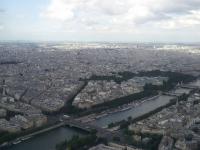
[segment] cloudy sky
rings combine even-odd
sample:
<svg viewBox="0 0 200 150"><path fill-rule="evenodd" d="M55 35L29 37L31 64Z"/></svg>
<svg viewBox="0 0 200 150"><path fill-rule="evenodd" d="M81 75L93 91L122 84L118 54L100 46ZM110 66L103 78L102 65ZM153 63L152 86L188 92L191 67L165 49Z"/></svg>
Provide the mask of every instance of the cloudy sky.
<svg viewBox="0 0 200 150"><path fill-rule="evenodd" d="M55 41L111 41L134 42L200 42L200 0L0 0L0 40L12 40Z"/></svg>

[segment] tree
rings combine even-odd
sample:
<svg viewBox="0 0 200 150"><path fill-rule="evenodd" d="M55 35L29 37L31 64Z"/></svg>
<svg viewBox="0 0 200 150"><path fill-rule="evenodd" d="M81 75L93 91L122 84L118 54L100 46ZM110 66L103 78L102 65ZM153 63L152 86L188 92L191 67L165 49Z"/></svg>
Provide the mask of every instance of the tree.
<svg viewBox="0 0 200 150"><path fill-rule="evenodd" d="M115 136L114 138L113 136L113 140L116 142L120 142L120 137Z"/></svg>

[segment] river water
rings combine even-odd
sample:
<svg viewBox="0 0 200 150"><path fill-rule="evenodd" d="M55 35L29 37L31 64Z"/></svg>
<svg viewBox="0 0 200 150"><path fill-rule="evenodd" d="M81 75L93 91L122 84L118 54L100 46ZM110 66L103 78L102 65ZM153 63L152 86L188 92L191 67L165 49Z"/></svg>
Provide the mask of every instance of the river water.
<svg viewBox="0 0 200 150"><path fill-rule="evenodd" d="M74 135L84 135L81 132L72 128L66 127L61 127L59 128L51 131L34 137L25 141L22 142L16 145L14 145L6 149L7 150L55 150L55 148L56 144L60 142L70 138ZM107 125L112 122L117 122L126 119L130 116L133 118L137 117L155 109L168 103L173 98L174 97L162 95L152 100L147 101L134 108L120 112L110 114L99 119L92 123L102 127Z"/></svg>
<svg viewBox="0 0 200 150"><path fill-rule="evenodd" d="M25 141L24 141L20 143L7 148L5 149L8 150L55 150L55 148L56 144L57 144L65 140L65 139L69 139L74 135L81 135L85 134L85 133L72 128L66 127L61 127L56 129L42 134L34 137Z"/></svg>
<svg viewBox="0 0 200 150"><path fill-rule="evenodd" d="M94 124L102 127L106 126L111 123L114 122L118 122L124 119L127 119L130 115L133 119L139 116L143 115L161 106L165 105L170 102L170 99L174 98L171 96L167 96L161 95L155 99L147 101L134 108L129 109L124 111L111 114L110 114L107 116L101 118L97 120L95 120Z"/></svg>
<svg viewBox="0 0 200 150"><path fill-rule="evenodd" d="M193 86L199 87L200 89L200 79L196 80L196 81L191 83L190 85Z"/></svg>

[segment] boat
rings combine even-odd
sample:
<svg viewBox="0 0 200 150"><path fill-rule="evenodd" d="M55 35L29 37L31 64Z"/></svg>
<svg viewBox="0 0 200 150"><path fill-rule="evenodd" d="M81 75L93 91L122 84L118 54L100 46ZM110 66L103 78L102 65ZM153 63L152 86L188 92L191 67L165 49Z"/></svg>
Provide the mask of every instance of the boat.
<svg viewBox="0 0 200 150"><path fill-rule="evenodd" d="M17 141L14 141L11 143L15 145L21 143L21 140L15 140Z"/></svg>
<svg viewBox="0 0 200 150"><path fill-rule="evenodd" d="M100 115L95 117L95 119L98 119L108 115L107 113Z"/></svg>
<svg viewBox="0 0 200 150"><path fill-rule="evenodd" d="M148 99L145 100L153 100L159 97L161 95L156 95L152 97L151 97Z"/></svg>
<svg viewBox="0 0 200 150"><path fill-rule="evenodd" d="M25 137L20 140L24 141L27 140L31 138L31 136L27 137Z"/></svg>
<svg viewBox="0 0 200 150"><path fill-rule="evenodd" d="M126 107L120 110L118 111L120 112L125 111L131 109L131 107Z"/></svg>
<svg viewBox="0 0 200 150"><path fill-rule="evenodd" d="M10 144L8 142L4 142L4 143L0 145L0 149L1 148L8 146Z"/></svg>

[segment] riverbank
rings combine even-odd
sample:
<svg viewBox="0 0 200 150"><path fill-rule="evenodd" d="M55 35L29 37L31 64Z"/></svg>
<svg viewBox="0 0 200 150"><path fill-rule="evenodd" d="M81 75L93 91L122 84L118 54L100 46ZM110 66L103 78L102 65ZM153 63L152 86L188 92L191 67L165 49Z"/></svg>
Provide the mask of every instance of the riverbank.
<svg viewBox="0 0 200 150"><path fill-rule="evenodd" d="M117 100L114 106L112 106L108 111L108 109L113 101L109 102L109 106L107 106L108 103L103 104L97 107L96 107L97 112L102 111L103 109L103 113L98 116L94 116L96 117L92 120L95 122L95 125L100 125L98 126L104 127L108 125L109 123L113 122L117 122L118 120L122 120L127 118L132 114L137 115L131 117L136 117L136 118L141 115L145 115L142 113L146 113L145 111L150 112L155 110L153 109L159 109L155 107L162 107L163 105L165 106L168 101L171 97L165 101L164 100L154 101L153 99L158 97L157 95L155 96L151 93L155 93L156 94L158 90L166 90L168 87L166 82L164 85L160 87L156 86L151 85L147 85L143 88L145 89L147 93L150 93L149 96L153 96L152 99L145 99L147 98L145 94L144 93L140 93L138 99L134 99L134 97L132 96L124 97ZM72 100L68 101L69 105L66 106L70 108L74 96L75 97L76 96L76 94L70 99ZM87 84L87 82L85 82L81 87L79 90L79 93ZM170 82L171 84L171 82L174 84L178 81L173 78L172 78ZM79 111L80 110L76 109L77 112L74 114L78 113L80 115L86 114L83 112L79 112ZM32 136L25 136L18 140L27 139ZM86 113L87 114L88 113L93 113L93 110L91 110ZM120 107L116 109L116 105L117 107L120 103ZM13 142L17 143L18 141L15 140L11 142ZM124 104L123 107L121 107L121 103ZM156 92L154 88L156 87ZM137 94L136 98L138 96ZM142 105L142 107L139 106ZM153 101L152 103L150 102Z"/></svg>
<svg viewBox="0 0 200 150"><path fill-rule="evenodd" d="M179 101L186 101L190 94L182 94L182 95L177 97L170 100L169 103L166 104L144 114L140 116L133 118L131 116L127 119L129 120L124 120L117 122L111 123L113 124L109 126L111 127L120 126L120 129L123 129L128 127L129 125L144 119L150 117L150 116L155 114L159 112L164 109L176 104L178 100Z"/></svg>
<svg viewBox="0 0 200 150"><path fill-rule="evenodd" d="M40 134L24 141L21 141L20 143L7 147L1 149L4 150L40 150L55 150L57 144L61 142L66 139L68 140L72 138L73 136L77 135L81 136L81 137L85 135L85 132L83 132L79 130L73 128L65 127L60 127L58 128L57 128L48 132L46 132L42 134Z"/></svg>
<svg viewBox="0 0 200 150"><path fill-rule="evenodd" d="M122 121L122 120L126 120L130 117L135 118L139 116L141 116L145 114L150 112L151 111L156 109L169 103L171 99L173 99L176 97L170 96L160 95L154 99L149 100L145 101L144 102L137 105L137 106L127 110L110 114L104 117L97 119L94 121L92 123L98 126L105 127L107 127L109 124Z"/></svg>
<svg viewBox="0 0 200 150"><path fill-rule="evenodd" d="M167 104L158 108L152 111L153 112L148 112L148 115L151 115L151 113L155 113L156 111L160 111L158 110L165 108L163 107L168 107L169 105L173 103L173 104L177 101L167 101L173 97L165 96L163 97L167 98L166 101L163 101L163 99L159 99L159 101L155 101L158 99L154 100L156 99L151 99L148 101L146 101L140 105L136 107L137 109L140 108L142 104L142 106L155 106L155 104L157 104L161 102L170 102L170 104ZM28 140L25 142L23 142L14 146L15 147L22 144L23 145L22 143L25 143L33 140L34 142L34 139L41 136L50 133L48 132L56 131L58 130L59 132L59 128L56 129L42 134L41 134L30 139L26 139ZM131 110L127 110L125 111L121 111L110 115L114 115L115 116L112 116L114 119L116 114L118 116L122 116L122 118L124 118L126 117L122 114L126 112L127 113L126 111L130 111ZM138 121L138 119L142 119L142 117L149 117L146 114L145 115L138 117L135 118L135 121ZM104 118L101 118L101 119L97 120L99 119L95 120L96 122L96 124L101 124L98 121L102 119ZM17 149L9 149L11 148L7 149L5 150L19 150ZM149 110L145 107L141 110ZM131 112L131 114L136 114L132 112ZM129 114L126 114L126 116L129 116ZM149 102L154 102L150 104ZM70 130L73 128L69 128ZM108 124L105 122L104 122L104 123ZM135 111L138 112L137 110ZM154 98L156 98L155 96ZM12 148L12 146L10 147Z"/></svg>
<svg viewBox="0 0 200 150"><path fill-rule="evenodd" d="M81 121L85 123L94 121L100 119L109 115L112 114L120 112L123 112L134 108L148 101L153 100L159 97L159 95L154 95L156 96L152 96L148 98L144 98L136 102L132 102L127 104L125 104L117 108L115 108L103 111L103 112L91 114L83 117L78 118L77 120Z"/></svg>
<svg viewBox="0 0 200 150"><path fill-rule="evenodd" d="M119 84L123 81L126 81L132 78L137 77L145 77L143 76L150 77L159 77L157 76L163 77L167 77L168 79L167 81L163 81L163 85L155 85L147 83L143 86L143 91L114 99L95 105L92 107L88 109L83 109L77 108L73 106L68 105L70 109L68 110L75 110L77 111L72 111L73 114L77 116L84 116L88 115L92 113L99 113L107 110L114 109L121 106L125 104L127 104L146 98L157 95L160 91L165 92L166 92L175 88L175 86L179 83L188 83L193 81L197 78L196 77L176 72L154 70L152 71L148 71L140 72L136 74L131 72L124 72L114 73L113 75L109 76L98 76L94 75L92 76L88 79L81 79L79 80L87 82L92 81L110 81L112 80ZM71 111L67 112L70 113L70 112Z"/></svg>

